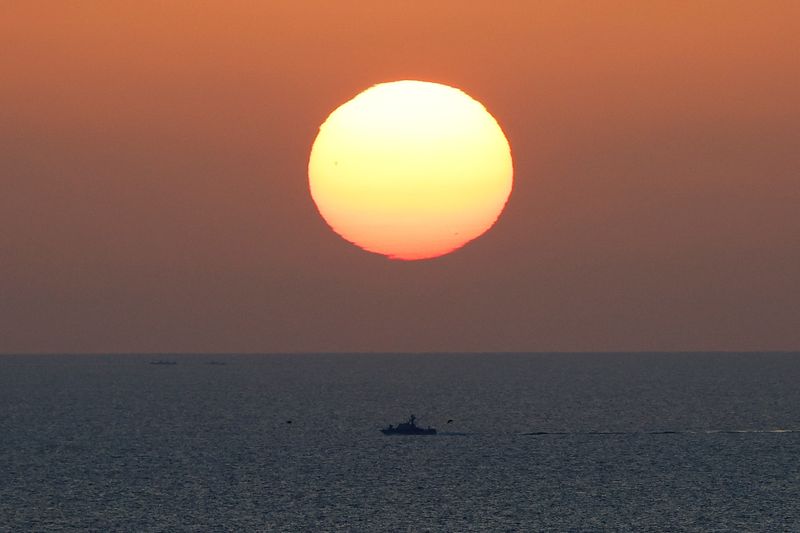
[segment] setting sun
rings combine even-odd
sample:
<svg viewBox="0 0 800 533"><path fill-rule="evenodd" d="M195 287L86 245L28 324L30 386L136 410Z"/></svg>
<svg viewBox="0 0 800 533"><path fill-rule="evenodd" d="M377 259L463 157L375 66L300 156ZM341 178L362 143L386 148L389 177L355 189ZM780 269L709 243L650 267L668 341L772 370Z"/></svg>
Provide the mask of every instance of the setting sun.
<svg viewBox="0 0 800 533"><path fill-rule="evenodd" d="M509 144L499 125L481 104L460 90L441 84L417 81L400 81L373 86L339 107L324 122L312 147L309 164L309 183L312 196L322 216L336 233L365 250L397 259L411 260L437 257L451 252L486 232L502 212L512 188L513 170Z"/></svg>

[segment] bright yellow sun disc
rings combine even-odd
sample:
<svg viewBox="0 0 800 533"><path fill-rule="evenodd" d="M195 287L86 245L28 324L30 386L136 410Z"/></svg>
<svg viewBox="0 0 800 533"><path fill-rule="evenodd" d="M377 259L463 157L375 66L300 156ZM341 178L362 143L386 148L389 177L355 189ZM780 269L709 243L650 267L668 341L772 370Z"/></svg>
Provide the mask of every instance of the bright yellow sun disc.
<svg viewBox="0 0 800 533"><path fill-rule="evenodd" d="M396 259L425 259L447 254L486 232L502 212L512 188L513 170L509 144L499 125L481 104L460 90L441 84L417 81L399 81L373 86L336 109L321 126L312 148L309 163L309 183L312 197L325 221L343 238L366 250Z"/></svg>

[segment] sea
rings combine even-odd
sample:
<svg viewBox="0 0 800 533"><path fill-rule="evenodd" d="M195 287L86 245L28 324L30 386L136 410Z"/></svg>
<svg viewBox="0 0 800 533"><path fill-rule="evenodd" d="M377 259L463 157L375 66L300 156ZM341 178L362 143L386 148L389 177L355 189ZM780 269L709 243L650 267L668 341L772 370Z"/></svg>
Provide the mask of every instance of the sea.
<svg viewBox="0 0 800 533"><path fill-rule="evenodd" d="M800 531L800 353L580 353L484 354L0 355L0 531L365 531L508 531L704 531ZM431 436L385 436L379 428L404 421L413 412L421 425L439 430Z"/></svg>

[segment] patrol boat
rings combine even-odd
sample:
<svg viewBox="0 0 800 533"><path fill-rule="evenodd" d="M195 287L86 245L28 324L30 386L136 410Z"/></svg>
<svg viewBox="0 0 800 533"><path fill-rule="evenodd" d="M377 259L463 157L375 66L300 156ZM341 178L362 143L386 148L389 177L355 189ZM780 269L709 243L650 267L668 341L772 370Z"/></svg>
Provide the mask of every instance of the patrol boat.
<svg viewBox="0 0 800 533"><path fill-rule="evenodd" d="M416 425L416 419L415 415L411 414L408 420L400 423L396 426L390 424L389 426L380 430L384 435L434 435L437 433L436 429L431 427L423 428Z"/></svg>

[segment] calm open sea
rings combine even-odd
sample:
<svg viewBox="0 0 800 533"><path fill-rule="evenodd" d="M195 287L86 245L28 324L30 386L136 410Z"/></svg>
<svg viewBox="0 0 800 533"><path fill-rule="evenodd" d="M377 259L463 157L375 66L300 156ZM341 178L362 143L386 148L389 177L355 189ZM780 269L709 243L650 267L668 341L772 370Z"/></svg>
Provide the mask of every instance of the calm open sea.
<svg viewBox="0 0 800 533"><path fill-rule="evenodd" d="M800 354L694 354L340 355L0 356L0 531L550 531L800 531ZM411 413L440 430L438 436L383 436L378 428L401 421ZM175 361L174 365L148 364L155 360Z"/></svg>

